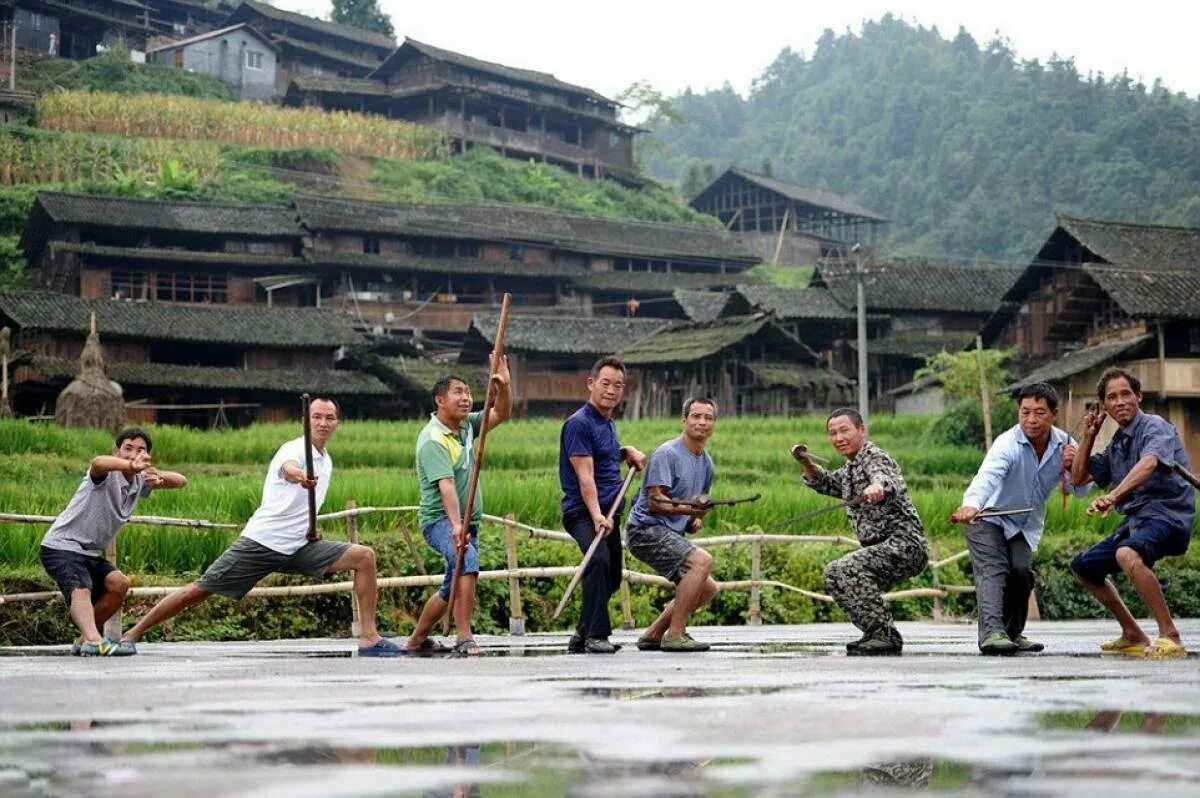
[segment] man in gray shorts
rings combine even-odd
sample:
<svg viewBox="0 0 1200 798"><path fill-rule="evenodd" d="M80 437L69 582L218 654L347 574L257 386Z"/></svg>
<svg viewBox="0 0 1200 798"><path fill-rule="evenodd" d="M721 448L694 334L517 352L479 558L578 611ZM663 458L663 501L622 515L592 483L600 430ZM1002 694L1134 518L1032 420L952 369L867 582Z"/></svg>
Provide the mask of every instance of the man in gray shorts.
<svg viewBox="0 0 1200 798"><path fill-rule="evenodd" d="M268 467L260 506L243 529L241 536L209 567L197 582L179 589L160 600L151 611L123 636L122 643L133 644L154 626L203 601L215 593L234 600L241 600L260 580L271 573L302 573L319 580L340 571L354 569L354 591L360 606L361 624L358 652L360 656L390 657L403 655L403 649L378 634L376 627L376 564L373 549L362 545L322 540L308 541L308 490L315 489L317 509L321 507L329 487L334 464L325 447L338 426L339 406L331 397L315 397L310 404L314 479L306 479L304 440L302 436L282 444Z"/></svg>
<svg viewBox="0 0 1200 798"><path fill-rule="evenodd" d="M176 472L160 471L151 465L152 440L149 432L133 427L117 434L112 454L95 456L68 505L57 517L41 542L40 557L47 572L55 581L69 606L71 616L80 633L72 647L72 654L83 656L127 656L137 653L132 644L124 645L101 637L100 630L120 607L130 587L130 580L105 558L106 549L133 514L138 502L155 489L177 489L186 486L187 479Z"/></svg>
<svg viewBox="0 0 1200 798"><path fill-rule="evenodd" d="M683 431L681 436L659 446L651 456L643 483L633 507L627 527L628 548L631 553L677 586L675 597L636 643L639 650L657 650L675 652L697 652L709 650L709 645L694 640L686 631L687 622L696 610L710 601L718 591L717 583L711 578L712 556L685 538L685 533L699 531L710 507L696 507L672 503L672 499L693 500L710 489L714 474L713 461L704 448L715 430L717 407L711 399L688 399L683 406Z"/></svg>

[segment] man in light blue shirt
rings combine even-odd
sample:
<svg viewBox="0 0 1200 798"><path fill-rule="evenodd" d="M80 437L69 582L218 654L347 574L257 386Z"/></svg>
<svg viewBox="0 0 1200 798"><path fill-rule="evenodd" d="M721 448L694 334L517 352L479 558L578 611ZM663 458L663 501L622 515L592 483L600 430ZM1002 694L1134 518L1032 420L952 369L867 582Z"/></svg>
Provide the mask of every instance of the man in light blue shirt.
<svg viewBox="0 0 1200 798"><path fill-rule="evenodd" d="M1088 486L1072 487L1063 479L1076 454L1076 444L1065 431L1055 427L1059 398L1053 387L1045 383L1033 383L1022 388L1018 395L1018 424L997 437L964 495L963 505L950 517L953 522L965 524L964 535L973 561L978 617L979 649L985 656L1043 651L1044 646L1023 636L1033 584L1032 558L1044 531L1046 501L1059 485L1078 496L1086 495ZM1032 507L1028 513L977 520L981 510L1001 510Z"/></svg>

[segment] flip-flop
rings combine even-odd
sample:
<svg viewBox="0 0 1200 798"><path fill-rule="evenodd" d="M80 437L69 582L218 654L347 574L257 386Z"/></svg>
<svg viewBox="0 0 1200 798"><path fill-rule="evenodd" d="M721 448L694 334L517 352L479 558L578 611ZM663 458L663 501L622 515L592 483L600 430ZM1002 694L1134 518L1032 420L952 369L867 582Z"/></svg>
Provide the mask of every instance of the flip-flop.
<svg viewBox="0 0 1200 798"><path fill-rule="evenodd" d="M1186 658L1188 653L1185 647L1168 638L1160 637L1154 644L1145 650L1145 656L1149 658L1163 659L1168 658Z"/></svg>
<svg viewBox="0 0 1200 798"><path fill-rule="evenodd" d="M358 657L401 657L406 655L406 649L402 648L386 638L381 638L375 644L369 647L358 647Z"/></svg>
<svg viewBox="0 0 1200 798"><path fill-rule="evenodd" d="M1148 646L1144 644L1130 641L1123 637L1119 637L1100 645L1101 653L1108 654L1117 654L1131 656L1144 656L1147 652Z"/></svg>

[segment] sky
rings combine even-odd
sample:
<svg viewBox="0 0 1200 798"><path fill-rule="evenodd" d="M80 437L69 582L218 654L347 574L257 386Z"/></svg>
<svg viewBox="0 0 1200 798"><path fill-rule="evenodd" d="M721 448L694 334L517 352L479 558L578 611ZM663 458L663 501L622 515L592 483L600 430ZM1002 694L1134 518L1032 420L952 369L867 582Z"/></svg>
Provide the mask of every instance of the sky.
<svg viewBox="0 0 1200 798"><path fill-rule="evenodd" d="M936 25L943 36L952 39L961 25L982 45L998 34L1008 39L1019 58L1045 60L1052 54L1074 59L1079 71L1115 75L1127 68L1131 77L1150 85L1160 76L1169 89L1200 97L1200 48L1196 44L1200 5L1192 0L1142 0L1132 5L1111 3L1113 10L1099 10L1105 4L1072 0L991 0L913 0L890 2L848 0L832 3L782 1L740 4L722 0L612 0L588 4L558 0L459 0L437 3L406 0L379 0L381 9L390 14L398 39L406 36L481 59L547 72L612 97L636 81L647 81L669 96L689 87L699 92L729 83L742 95L785 46L810 55L824 29L858 31L865 20L876 20L887 13L927 27ZM325 18L330 11L330 0L272 0L277 7Z"/></svg>

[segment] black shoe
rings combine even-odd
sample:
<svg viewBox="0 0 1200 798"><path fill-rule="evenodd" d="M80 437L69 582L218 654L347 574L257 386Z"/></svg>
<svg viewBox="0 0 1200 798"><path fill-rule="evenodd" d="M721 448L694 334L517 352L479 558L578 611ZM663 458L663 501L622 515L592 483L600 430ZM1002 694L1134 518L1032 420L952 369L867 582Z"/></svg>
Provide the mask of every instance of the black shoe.
<svg viewBox="0 0 1200 798"><path fill-rule="evenodd" d="M568 654L580 654L584 653L584 639L577 630L570 638L567 645L567 650Z"/></svg>
<svg viewBox="0 0 1200 798"><path fill-rule="evenodd" d="M848 653L852 652L870 639L872 639L869 636L865 635L857 640L845 645Z"/></svg>
<svg viewBox="0 0 1200 798"><path fill-rule="evenodd" d="M862 642L854 648L847 651L849 656L876 656L899 655L903 647L890 638L873 637Z"/></svg>
<svg viewBox="0 0 1200 798"><path fill-rule="evenodd" d="M584 640L583 647L583 652L587 654L615 654L619 647L613 645L607 638L588 637Z"/></svg>

